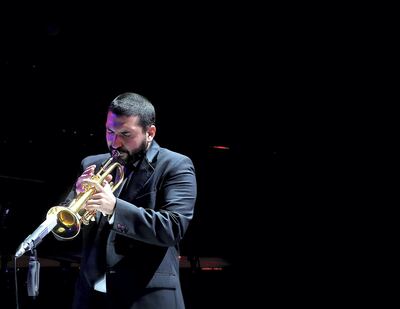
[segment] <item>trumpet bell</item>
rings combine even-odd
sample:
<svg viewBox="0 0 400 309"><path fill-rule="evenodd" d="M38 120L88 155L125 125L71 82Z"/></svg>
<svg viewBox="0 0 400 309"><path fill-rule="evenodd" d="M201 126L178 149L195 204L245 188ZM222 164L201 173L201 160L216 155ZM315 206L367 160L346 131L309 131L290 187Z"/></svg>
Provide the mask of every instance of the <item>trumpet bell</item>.
<svg viewBox="0 0 400 309"><path fill-rule="evenodd" d="M47 216L52 216L57 215L57 224L52 230L53 235L59 240L69 240L75 238L79 234L81 227L79 215L70 210L68 207L60 206L54 206L48 211Z"/></svg>

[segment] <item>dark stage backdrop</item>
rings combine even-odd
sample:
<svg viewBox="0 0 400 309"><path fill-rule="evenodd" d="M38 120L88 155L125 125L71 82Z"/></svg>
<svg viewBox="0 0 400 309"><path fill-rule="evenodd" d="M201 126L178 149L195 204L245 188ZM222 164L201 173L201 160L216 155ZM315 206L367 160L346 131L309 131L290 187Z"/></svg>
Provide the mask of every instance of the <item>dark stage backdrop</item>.
<svg viewBox="0 0 400 309"><path fill-rule="evenodd" d="M277 292L290 288L284 281L298 271L299 261L304 260L310 218L307 212L309 183L319 182L309 161L321 162L314 150L318 144L309 137L319 133L325 114L323 107L309 105L322 99L321 73L327 67L322 61L323 46L315 47L315 40L323 31L293 8L265 8L234 6L225 6L183 8L184 14L163 14L161 10L126 9L115 6L103 8L99 14L94 8L53 7L3 10L1 21L2 41L0 71L1 82L0 101L1 105L0 138L1 235L2 255L13 255L18 244L42 222L48 209L62 200L78 175L80 160L87 155L106 151L104 124L107 105L119 93L131 91L146 95L154 104L157 111L157 141L163 146L186 154L193 159L198 175L198 198L195 217L182 244L182 255L222 257L233 265L237 265L244 276L257 272L267 274ZM75 256L77 248L72 244L56 244L50 234L37 250L40 256Z"/></svg>
<svg viewBox="0 0 400 309"><path fill-rule="evenodd" d="M15 224L9 223L7 227L12 232L11 247L15 247L21 239L41 222L48 208L61 201L77 176L80 160L86 155L106 151L104 124L107 104L117 95L128 90L144 94L155 104L157 111L157 140L161 145L189 155L196 165L199 183L199 194L196 217L183 247L183 251L206 255L230 255L240 227L251 225L252 218L244 219L245 210L256 206L243 204L256 193L261 182L253 177L265 169L270 171L268 176L261 180L263 190L268 193L268 184L273 181L272 171L279 158L281 146L291 142L282 140L291 111L286 109L289 84L293 86L296 70L291 68L294 61L282 45L282 32L286 26L279 21L266 23L276 27L265 32L264 22L256 11L248 11L246 20L237 19L240 10L236 6L228 15L221 8L216 11L189 11L178 20L146 11L135 14L104 12L100 16L86 10L74 11L67 7L47 7L47 11L34 7L29 15L14 8L4 13L1 70L2 89L0 97L2 111L0 137L2 160L0 168L0 180L5 189L1 197L2 208L10 208L7 221L18 220L18 230L14 231ZM296 39L291 29L286 33Z"/></svg>

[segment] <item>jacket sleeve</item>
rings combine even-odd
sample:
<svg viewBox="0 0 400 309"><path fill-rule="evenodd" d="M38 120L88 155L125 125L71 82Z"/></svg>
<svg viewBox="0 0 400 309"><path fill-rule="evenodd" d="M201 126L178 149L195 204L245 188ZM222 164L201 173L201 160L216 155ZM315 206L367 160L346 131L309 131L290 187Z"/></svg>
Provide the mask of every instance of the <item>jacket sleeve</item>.
<svg viewBox="0 0 400 309"><path fill-rule="evenodd" d="M188 157L184 156L175 161L171 166L166 168L159 180L147 192L137 197L132 201L128 202L121 199L117 198L116 208L114 220L112 228L119 234L147 243L160 246L174 246L182 239L193 216L197 191L195 171L192 161Z"/></svg>

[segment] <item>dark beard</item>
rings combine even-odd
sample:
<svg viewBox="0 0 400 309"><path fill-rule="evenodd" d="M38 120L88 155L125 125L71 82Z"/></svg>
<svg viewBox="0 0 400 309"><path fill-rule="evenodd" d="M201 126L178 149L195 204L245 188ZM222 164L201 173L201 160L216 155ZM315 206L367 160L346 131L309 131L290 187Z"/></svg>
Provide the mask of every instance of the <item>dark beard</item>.
<svg viewBox="0 0 400 309"><path fill-rule="evenodd" d="M129 155L126 164L128 165L132 165L136 163L136 162L140 160L145 156L146 150L144 147L137 152L131 155Z"/></svg>
<svg viewBox="0 0 400 309"><path fill-rule="evenodd" d="M144 140L140 147L136 152L132 154L128 154L127 158L125 159L119 158L118 160L122 165L133 166L136 162L140 160L145 156L148 144ZM122 151L118 149L116 150L120 152L121 153L127 153L124 151ZM112 148L110 149L111 153L112 153L114 149Z"/></svg>

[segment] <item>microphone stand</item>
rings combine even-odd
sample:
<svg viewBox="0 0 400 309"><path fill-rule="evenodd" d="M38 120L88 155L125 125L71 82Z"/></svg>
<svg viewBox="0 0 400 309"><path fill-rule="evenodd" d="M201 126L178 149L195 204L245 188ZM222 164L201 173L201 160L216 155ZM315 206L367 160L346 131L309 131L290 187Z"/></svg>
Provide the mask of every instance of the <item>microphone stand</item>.
<svg viewBox="0 0 400 309"><path fill-rule="evenodd" d="M29 264L27 278L27 284L28 296L32 296L34 300L39 293L39 280L40 268L40 264L37 257L37 252L35 248L31 249L31 254L29 258Z"/></svg>

